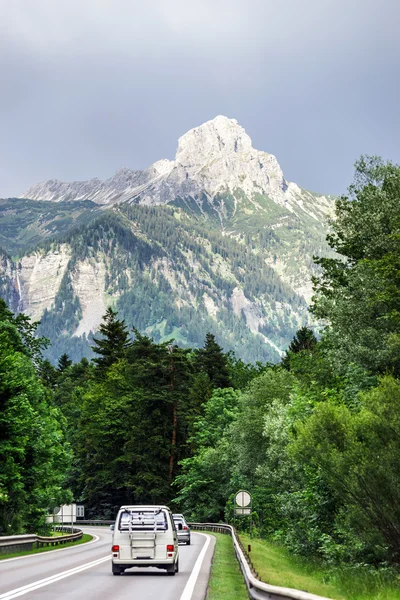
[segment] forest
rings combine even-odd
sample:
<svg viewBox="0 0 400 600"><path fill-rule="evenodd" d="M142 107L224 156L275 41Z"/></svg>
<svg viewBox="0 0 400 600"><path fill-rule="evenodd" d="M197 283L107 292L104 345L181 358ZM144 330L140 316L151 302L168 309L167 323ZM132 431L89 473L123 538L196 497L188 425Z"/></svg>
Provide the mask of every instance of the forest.
<svg viewBox="0 0 400 600"><path fill-rule="evenodd" d="M364 565L372 569L399 569L400 550L400 167L373 157L360 158L349 193L338 200L327 241L333 253L314 258L321 272L314 279L314 296L310 310L317 328L299 328L280 363L246 363L219 345L217 332L208 332L199 348L180 347L173 339L161 343L128 326L115 309L108 308L98 333L91 342L94 358L73 363L65 352L54 365L42 357L49 341L37 335L38 326L22 314L15 315L0 300L0 535L44 530L44 517L52 502L83 501L89 517L112 518L121 503L166 502L193 520L233 522L232 501L237 489L248 489L253 495L253 518L256 534L284 544L292 553L319 559L329 564Z"/></svg>
<svg viewBox="0 0 400 600"><path fill-rule="evenodd" d="M181 347L200 347L207 332L218 327L219 340L227 351L236 349L238 355L246 361L279 361L279 354L272 344L265 344L265 336L279 347L289 343L300 323L304 323L308 318L306 301L266 263L266 253L278 252L279 245L264 248L258 229L253 231L253 241L239 242L235 237L225 236L215 225L195 221L190 215L162 206L122 205L106 211L89 225L81 225L62 238L71 251L71 257L53 305L44 311L38 333L52 341L44 354L55 364L61 354L66 353L76 362L83 357L92 358L91 340L74 334L82 316L82 307L72 280L84 259L96 264L103 262L105 266L105 292L119 314L129 325L149 334L157 342L166 341L171 335ZM258 332L249 330L245 313L232 310L232 294L235 287L240 287L248 300L254 303L254 309L261 320ZM218 324L206 307L207 298L218 310ZM54 248L55 240L48 240L39 250L46 252ZM302 257L310 252L303 249Z"/></svg>

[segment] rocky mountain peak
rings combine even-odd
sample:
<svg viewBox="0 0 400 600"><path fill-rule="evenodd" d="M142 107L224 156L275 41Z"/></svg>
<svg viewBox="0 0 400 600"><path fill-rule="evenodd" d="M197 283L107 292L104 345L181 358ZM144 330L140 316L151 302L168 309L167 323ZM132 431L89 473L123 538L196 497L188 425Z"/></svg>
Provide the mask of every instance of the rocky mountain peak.
<svg viewBox="0 0 400 600"><path fill-rule="evenodd" d="M253 148L251 139L244 129L236 120L221 115L191 130L179 139L176 157L176 169L186 172L186 178L195 183L193 190L199 182L203 190L211 197L224 192L234 193L238 190L242 190L250 198L257 194L266 194L281 204L285 202L284 195L287 188L283 173L275 156ZM184 177L181 171L180 179Z"/></svg>
<svg viewBox="0 0 400 600"><path fill-rule="evenodd" d="M177 162L186 166L195 163L201 164L208 161L218 155L228 155L234 153L251 151L252 147L252 143L250 138L242 126L241 127L235 119L231 119L220 115L198 127L192 129L179 138L176 159Z"/></svg>
<svg viewBox="0 0 400 600"><path fill-rule="evenodd" d="M112 177L103 181L96 179L84 182L65 183L52 180L31 187L22 197L31 199L56 201L89 199L99 204L109 204L127 202L151 205L166 204L176 201L196 201L204 214L210 209L217 212L222 223L227 213L220 203L214 203L215 196L234 196L234 215L240 207L243 197L254 207L249 210L262 210L257 197L266 197L291 212L305 212L318 220L330 210L330 201L320 196L316 207L316 197L302 190L295 184L286 182L281 168L275 156L253 148L251 138L235 119L220 115L190 130L179 138L175 160L161 159L143 171L120 168ZM211 207L202 207L200 198L206 198Z"/></svg>

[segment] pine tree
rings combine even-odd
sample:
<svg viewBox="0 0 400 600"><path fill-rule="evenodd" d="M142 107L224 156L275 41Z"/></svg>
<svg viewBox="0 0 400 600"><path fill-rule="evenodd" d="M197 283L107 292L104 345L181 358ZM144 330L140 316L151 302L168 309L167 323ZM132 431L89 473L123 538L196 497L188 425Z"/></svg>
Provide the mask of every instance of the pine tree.
<svg viewBox="0 0 400 600"><path fill-rule="evenodd" d="M292 341L289 346L288 351L293 353L297 353L303 350L312 350L317 343L317 339L314 333L311 329L304 326L297 331Z"/></svg>
<svg viewBox="0 0 400 600"><path fill-rule="evenodd" d="M39 367L38 374L42 382L46 387L50 389L54 389L57 384L58 376L57 369L53 366L49 360L46 359L41 362Z"/></svg>
<svg viewBox="0 0 400 600"><path fill-rule="evenodd" d="M72 360L70 360L68 355L65 353L61 355L58 362L58 371L61 372L65 371L66 369L72 365Z"/></svg>
<svg viewBox="0 0 400 600"><path fill-rule="evenodd" d="M213 388L222 388L231 387L232 383L230 378L227 355L223 353L222 349L217 343L213 334L207 332L204 347L196 351L196 363L195 367L197 371L206 373L209 377L210 383Z"/></svg>
<svg viewBox="0 0 400 600"><path fill-rule="evenodd" d="M125 357L127 349L131 346L131 342L129 338L129 333L124 320L117 319L118 313L109 307L103 317L103 322L98 329L102 337L93 339L94 344L92 350L101 357L93 359L98 371L105 373L110 366L119 360Z"/></svg>
<svg viewBox="0 0 400 600"><path fill-rule="evenodd" d="M318 342L316 337L313 331L309 327L304 326L297 331L294 337L289 346L287 353L283 358L281 363L284 368L291 371L291 357L296 354L303 351L311 352L316 346Z"/></svg>

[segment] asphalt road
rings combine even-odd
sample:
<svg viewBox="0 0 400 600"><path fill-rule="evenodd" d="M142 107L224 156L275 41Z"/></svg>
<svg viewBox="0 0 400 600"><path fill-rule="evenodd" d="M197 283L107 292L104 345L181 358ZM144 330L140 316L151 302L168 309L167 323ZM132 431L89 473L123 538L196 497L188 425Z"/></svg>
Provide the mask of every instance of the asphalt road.
<svg viewBox="0 0 400 600"><path fill-rule="evenodd" d="M190 546L179 546L180 560L180 572L174 577L168 576L165 571L154 569L132 569L118 577L112 576L110 555L111 541L111 531L107 528L97 527L87 528L83 531L99 537L96 541L70 548L34 555L0 561L0 600L10 600L24 596L28 599L45 600L107 600L135 598L142 600L202 600L205 595L213 549L213 538L192 532L192 542ZM199 555L204 556L202 561Z"/></svg>

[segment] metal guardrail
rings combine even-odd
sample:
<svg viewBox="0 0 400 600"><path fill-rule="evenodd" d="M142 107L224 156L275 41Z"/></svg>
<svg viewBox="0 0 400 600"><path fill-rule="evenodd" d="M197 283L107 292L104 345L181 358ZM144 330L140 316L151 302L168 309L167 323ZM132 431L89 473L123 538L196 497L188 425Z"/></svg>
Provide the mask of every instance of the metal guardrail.
<svg viewBox="0 0 400 600"><path fill-rule="evenodd" d="M245 580L249 596L253 600L332 600L330 599L299 590L270 585L261 581L255 576L255 572L250 560L246 554L239 539L236 534L235 530L232 526L225 524L199 523L189 523L189 526L196 530L212 531L231 535L235 552L242 572Z"/></svg>
<svg viewBox="0 0 400 600"><path fill-rule="evenodd" d="M250 559L246 554L234 528L226 524L200 523L189 523L191 528L201 531L209 531L231 535L236 556L238 560L251 600L332 600L330 599L299 590L271 585L261 581L257 577ZM83 534L82 530L73 528L73 533L54 538L35 535L0 536L0 553L13 553L47 545L59 545L80 539ZM76 523L85 526L105 526L114 524L114 521L102 520L81 520ZM60 525L56 530L64 530Z"/></svg>
<svg viewBox="0 0 400 600"><path fill-rule="evenodd" d="M76 521L77 526L78 525L85 526L103 526L115 524L115 519L113 520L80 520L80 519Z"/></svg>
<svg viewBox="0 0 400 600"><path fill-rule="evenodd" d="M0 554L8 554L32 550L46 546L55 546L64 544L72 541L76 541L82 538L83 532L79 529L74 528L72 533L56 537L39 536L35 534L8 536L0 536ZM62 527L57 527L56 530L62 530Z"/></svg>

